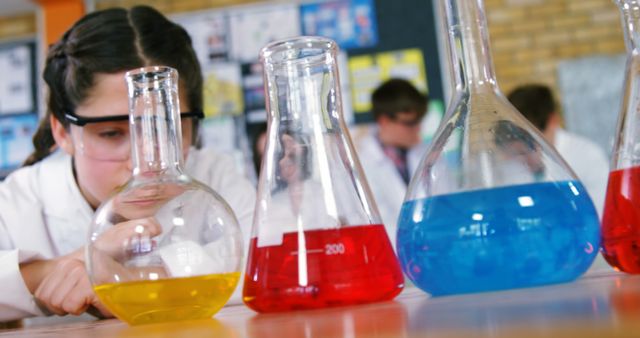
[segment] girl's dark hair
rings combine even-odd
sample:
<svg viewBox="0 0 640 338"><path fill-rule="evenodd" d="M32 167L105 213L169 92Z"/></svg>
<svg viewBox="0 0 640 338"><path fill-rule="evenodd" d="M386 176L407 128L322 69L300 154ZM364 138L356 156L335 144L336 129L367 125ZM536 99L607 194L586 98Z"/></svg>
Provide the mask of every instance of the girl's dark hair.
<svg viewBox="0 0 640 338"><path fill-rule="evenodd" d="M256 178L259 174L262 161L261 151L264 151L258 148L258 142L261 136L267 132L267 123L258 123L260 124L251 125L246 128L249 129L248 135L251 142L251 146L252 156Z"/></svg>
<svg viewBox="0 0 640 338"><path fill-rule="evenodd" d="M107 9L90 13L78 21L65 33L61 39L49 48L43 76L49 90L47 115L41 122L33 138L35 150L23 164L28 165L38 162L50 154L55 147L55 143L49 121L51 114L64 125L69 126L63 114L75 110L87 97L95 82L94 78L98 74L112 74L140 67L155 65L163 65L175 68L179 72L181 88L186 90L188 105L191 111L203 109L203 83L201 69L187 32L180 26L168 20L163 14L148 6L137 6L128 10L120 8Z"/></svg>

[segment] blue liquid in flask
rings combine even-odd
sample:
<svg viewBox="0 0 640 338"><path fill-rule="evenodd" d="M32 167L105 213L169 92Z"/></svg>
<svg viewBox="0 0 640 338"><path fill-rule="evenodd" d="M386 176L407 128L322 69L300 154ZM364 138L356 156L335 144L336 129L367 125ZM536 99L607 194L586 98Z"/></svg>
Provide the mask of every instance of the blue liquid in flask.
<svg viewBox="0 0 640 338"><path fill-rule="evenodd" d="M518 185L435 196L424 199L408 201L403 204L399 220L397 241L398 255L405 274L419 287L435 296L442 295L516 288L571 281L587 270L596 256L600 243L600 228L597 214L592 202L581 183L577 181L561 181Z"/></svg>

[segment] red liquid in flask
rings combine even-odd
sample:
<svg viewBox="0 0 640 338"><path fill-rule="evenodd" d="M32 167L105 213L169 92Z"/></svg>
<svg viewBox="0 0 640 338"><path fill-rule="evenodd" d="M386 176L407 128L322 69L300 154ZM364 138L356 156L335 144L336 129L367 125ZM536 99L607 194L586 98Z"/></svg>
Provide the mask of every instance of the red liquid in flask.
<svg viewBox="0 0 640 338"><path fill-rule="evenodd" d="M604 210L602 226L603 255L610 265L617 269L630 273L640 273L640 166L619 170L615 170L610 173Z"/></svg>
<svg viewBox="0 0 640 338"><path fill-rule="evenodd" d="M256 237L251 240L247 272L245 278L243 300L251 308L259 312L270 312L318 308L390 300L400 293L404 285L404 279L396 257L387 236L383 225L350 226L338 229L312 230L304 231L304 241L298 239L298 232L284 233L282 245L258 247ZM306 253L300 252L300 248L306 248Z"/></svg>

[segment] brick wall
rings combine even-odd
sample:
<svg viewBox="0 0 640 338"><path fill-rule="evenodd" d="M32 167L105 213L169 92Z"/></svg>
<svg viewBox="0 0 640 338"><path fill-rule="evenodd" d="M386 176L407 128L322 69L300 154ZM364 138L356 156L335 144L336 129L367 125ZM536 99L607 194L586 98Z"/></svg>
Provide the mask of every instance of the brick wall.
<svg viewBox="0 0 640 338"><path fill-rule="evenodd" d="M506 93L517 85L533 82L545 83L557 90L557 65L561 60L596 54L617 54L625 51L618 9L612 0L485 0L485 7L488 20L494 61L498 80L502 90Z"/></svg>

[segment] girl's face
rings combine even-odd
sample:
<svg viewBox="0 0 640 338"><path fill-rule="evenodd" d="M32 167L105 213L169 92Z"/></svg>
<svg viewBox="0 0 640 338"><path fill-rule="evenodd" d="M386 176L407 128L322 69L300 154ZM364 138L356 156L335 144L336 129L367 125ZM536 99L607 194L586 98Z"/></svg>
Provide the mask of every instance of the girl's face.
<svg viewBox="0 0 640 338"><path fill-rule="evenodd" d="M71 124L66 130L58 131L67 142L57 142L65 151L74 157L76 180L81 192L90 205L95 208L109 197L119 187L125 184L131 176L132 170L132 164L130 156L130 138L128 121L114 121L89 124L82 127ZM124 72L113 74L100 74L95 77L95 85L90 91L86 100L76 108L75 115L91 118L124 115L128 115L128 94L124 76ZM191 119L182 119L183 145L187 150L193 133ZM184 96L180 94L180 110L184 112L189 111Z"/></svg>

